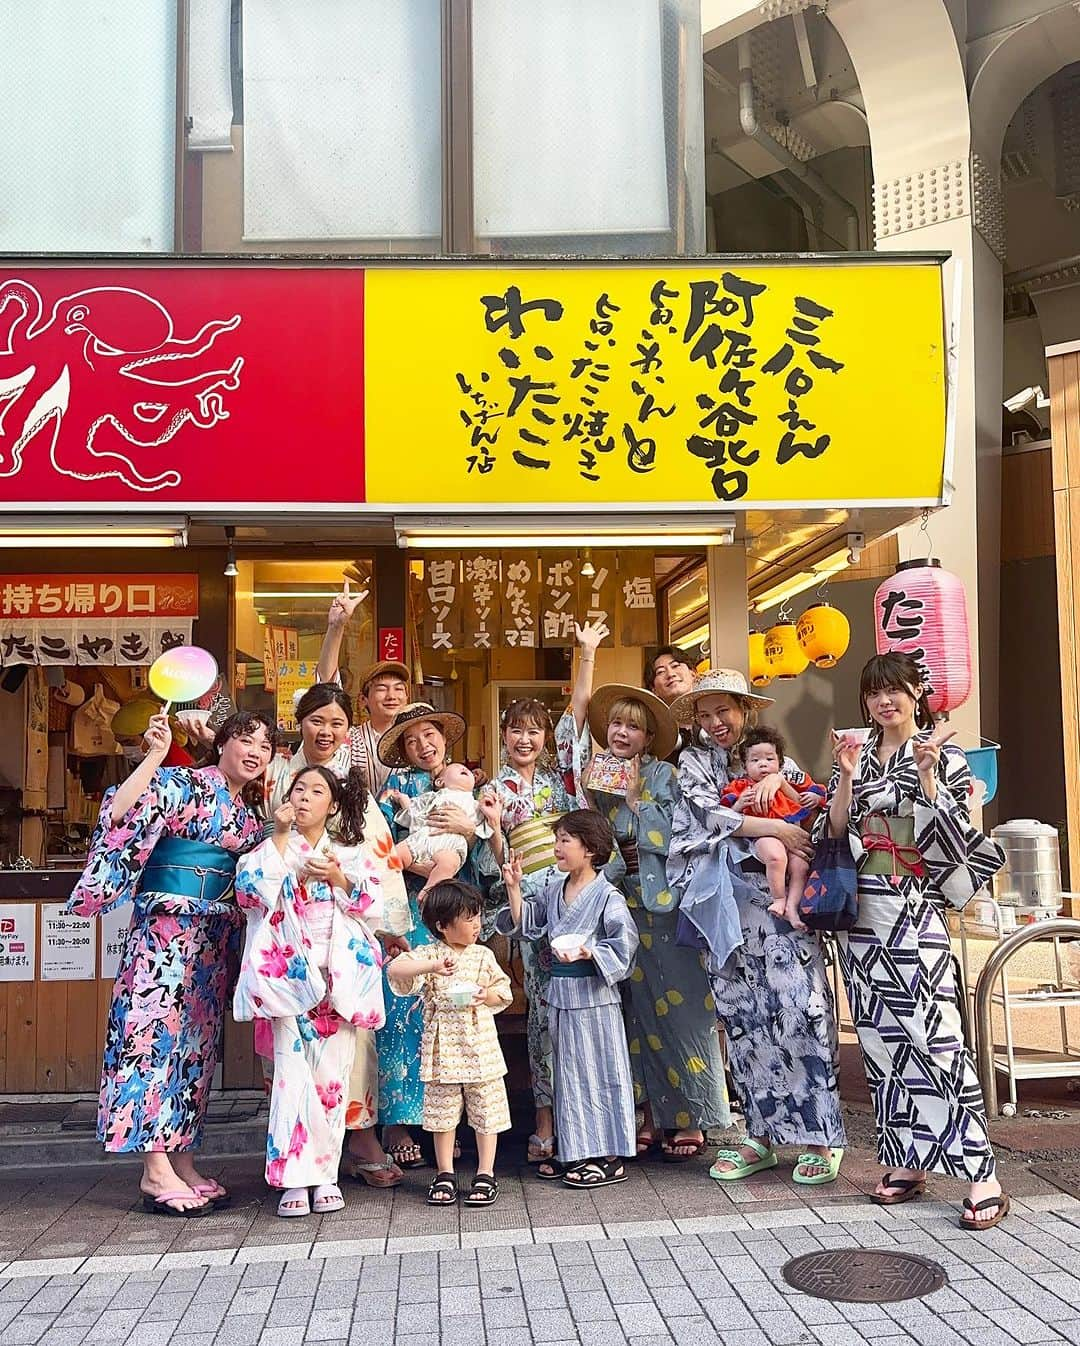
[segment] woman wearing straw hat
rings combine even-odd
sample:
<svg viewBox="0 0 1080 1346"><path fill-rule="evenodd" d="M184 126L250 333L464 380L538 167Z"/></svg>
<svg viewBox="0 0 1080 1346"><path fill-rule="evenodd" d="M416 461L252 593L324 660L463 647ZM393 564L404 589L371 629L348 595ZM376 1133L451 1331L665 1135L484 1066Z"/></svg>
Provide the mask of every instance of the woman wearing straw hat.
<svg viewBox="0 0 1080 1346"><path fill-rule="evenodd" d="M379 1122L384 1128L384 1148L404 1168L422 1167L424 1160L408 1128L422 1124L423 1086L419 1076L423 1020L417 1006L417 997L394 995L386 987L386 1025L376 1034L379 1062ZM419 702L404 706L378 742L378 756L391 770L379 801L398 841L391 791L413 798L431 789L433 780L447 763L449 750L464 737L466 726L462 716ZM457 832L472 848L476 827L463 811L449 806L433 810L427 820L432 831ZM412 948L430 943L432 938L421 918L416 896L424 885L424 874L407 871L411 926L407 939ZM459 875L464 882L475 883L477 857L473 849Z"/></svg>
<svg viewBox="0 0 1080 1346"><path fill-rule="evenodd" d="M613 823L619 855L605 873L621 887L639 931L637 965L630 977L627 1027L636 1092L645 1109L643 1127L638 1137L638 1154L644 1154L662 1139L664 1158L672 1163L691 1159L705 1147L704 1130L730 1123L723 1068L708 983L699 950L677 943L678 905L666 879L666 858L679 790L675 768L666 760L678 738L678 726L666 704L651 692L622 684L609 684L592 693L587 717L592 736L625 765L625 780L598 785L595 758L584 778L598 809Z"/></svg>
<svg viewBox="0 0 1080 1346"><path fill-rule="evenodd" d="M731 1148L721 1150L709 1175L720 1181L738 1179L777 1165L776 1144L800 1147L793 1177L800 1184L819 1185L836 1179L845 1141L836 1077L836 1023L824 961L816 938L768 912L771 896L763 867L747 844L764 835L778 838L790 852L810 857L813 847L804 829L781 820L739 813L721 804L743 732L756 723L759 708L772 700L749 692L745 677L736 670L715 669L701 675L690 692L673 703L672 712L682 722L692 721L708 737L709 745L687 749L680 761L681 800L676 808L667 874L680 899L680 912L708 948L707 962L717 1014L725 1029L732 1073L743 1099L748 1135ZM801 778L801 769L785 758L781 775Z"/></svg>

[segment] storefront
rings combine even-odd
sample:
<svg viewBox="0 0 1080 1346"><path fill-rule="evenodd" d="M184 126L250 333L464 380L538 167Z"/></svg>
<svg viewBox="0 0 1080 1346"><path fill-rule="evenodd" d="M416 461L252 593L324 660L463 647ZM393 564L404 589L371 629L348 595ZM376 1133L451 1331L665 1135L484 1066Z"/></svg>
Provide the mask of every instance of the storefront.
<svg viewBox="0 0 1080 1346"><path fill-rule="evenodd" d="M330 601L345 581L368 594L350 624L341 661L347 688L375 657L405 658L418 695L467 718L466 758L492 774L498 767L498 712L510 697L532 693L561 710L572 676L573 619L605 617L612 633L597 656L597 681L639 682L649 651L670 640L719 665L747 668L748 607L764 611L844 570L863 549L949 497L947 367L939 257L725 258L596 264L371 263L185 262L82 265L4 264L0 288L0 543L9 550L0 570L0 1036L0 1093L92 1090L121 914L88 927L60 916L102 791L125 761L111 718L122 706L135 723L149 661L168 644L193 639L218 657L225 693L242 706L273 710L288 734L294 690L311 682ZM230 1030L221 1079L226 1088L252 1082L250 1035Z"/></svg>

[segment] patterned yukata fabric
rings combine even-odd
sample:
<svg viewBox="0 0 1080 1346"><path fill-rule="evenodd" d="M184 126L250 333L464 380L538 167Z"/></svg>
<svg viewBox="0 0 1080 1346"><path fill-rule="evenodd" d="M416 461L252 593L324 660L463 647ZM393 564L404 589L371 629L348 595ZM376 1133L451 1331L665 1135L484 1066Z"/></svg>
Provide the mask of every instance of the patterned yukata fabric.
<svg viewBox="0 0 1080 1346"><path fill-rule="evenodd" d="M991 1181L995 1170L980 1084L963 1037L954 962L944 911L948 902L962 907L1004 864L1003 850L972 827L969 811L972 777L963 751L949 744L941 750L935 802L922 791L912 745L928 735L918 734L882 764L873 738L862 750L849 820L849 837L859 870L857 922L852 929L837 935L844 980L875 1109L879 1159L883 1167L933 1171L972 1182ZM889 817L913 817L915 842L925 873L919 876L897 862L895 875L864 873L866 854L861 840L867 818L874 813ZM834 794L839 776L835 772L828 796Z"/></svg>
<svg viewBox="0 0 1080 1346"><path fill-rule="evenodd" d="M639 934L638 960L626 988L627 1027L637 1102L650 1104L653 1125L668 1130L723 1128L731 1124L725 1077L708 981L700 951L677 944L678 900L667 881L666 866L674 811L680 796L677 773L670 763L645 756L641 766L641 796L636 814L622 797L595 791L596 805L611 821L619 847L636 844L638 873L630 873L620 855L604 870L608 878L621 886Z"/></svg>
<svg viewBox="0 0 1080 1346"><path fill-rule="evenodd" d="M503 765L494 782L503 806L502 827L507 845L515 828L536 818L555 816L577 808L589 807L588 801L576 793L575 762L589 747L587 728L578 734L572 712L566 711L555 728L555 746L558 769L553 771L537 767L530 784L511 765ZM530 1074L534 1103L536 1109L553 1106L552 1053L546 1002L552 955L546 937L533 941L522 940L520 945L527 1010L527 1038ZM540 891L557 870L551 867L525 877L522 886L524 893Z"/></svg>
<svg viewBox="0 0 1080 1346"><path fill-rule="evenodd" d="M396 996L386 981L384 968L384 996L386 1019L384 1027L376 1033L379 1075L379 1106L378 1121L380 1125L421 1126L424 1088L419 1072L420 1047L423 1029L422 1006L418 996ZM404 877L409 896L410 923L406 931L410 946L415 949L430 944L433 938L422 920L416 898L425 881L421 876L406 872ZM402 767L391 772L385 786L413 798L432 788L430 773ZM476 886L486 857L488 869L494 866L487 843L477 842L471 848L468 859L457 878ZM392 802L381 806L388 821L392 822L394 812ZM394 827L394 840L401 839L403 833Z"/></svg>
<svg viewBox="0 0 1080 1346"><path fill-rule="evenodd" d="M732 1074L741 1095L748 1133L779 1145L844 1147L846 1140L838 1093L836 1020L824 961L816 935L798 931L766 910L771 900L766 877L744 842L733 836L743 818L720 804L730 779L728 756L723 749L700 747L683 752L679 770L682 797L675 811L668 875L685 908L690 894L694 924L709 944L707 959L712 1003L725 1031Z"/></svg>
<svg viewBox="0 0 1080 1346"><path fill-rule="evenodd" d="M326 835L312 846L293 832L282 855L269 839L242 860L237 877L237 896L248 917L248 935L237 993L238 1017L272 1017L273 1065L267 1145L266 1181L273 1188L288 1188L335 1182L342 1149L357 1031L379 1028L384 1020L380 946L368 923L379 925L382 914L382 893L379 869L365 846L343 846ZM305 861L313 852L335 855L345 874L351 890L332 890L324 882L299 880ZM281 983L312 987L316 1002L300 1013L271 1015ZM280 943L277 932L296 932L298 947Z"/></svg>
<svg viewBox="0 0 1080 1346"><path fill-rule="evenodd" d="M104 796L86 867L67 906L75 915L92 916L134 899L134 913L121 952L107 1024L97 1127L98 1138L110 1152L183 1151L199 1147L209 1093L216 1067L228 978L227 961L239 926L239 912L233 900L208 903L170 893L137 890L143 870L159 838L169 836L208 843L238 854L258 841L263 821L230 793L223 775L216 767L158 769L144 793L124 818L112 818L113 789Z"/></svg>
<svg viewBox="0 0 1080 1346"><path fill-rule="evenodd" d="M573 934L592 954L593 976L551 976L548 988L549 1031L553 1049L555 1126L559 1157L564 1164L604 1156L632 1156L636 1153L633 1080L621 1007L619 985L628 976L638 947L637 930L621 892L601 875L567 903L563 899L566 877L556 871L537 895L524 895L521 925L515 928L508 908L499 914L499 930L520 940Z"/></svg>
<svg viewBox="0 0 1080 1346"><path fill-rule="evenodd" d="M463 1084L446 1084L430 1081L425 1084L423 1126L430 1134L455 1130L461 1121L463 1109L468 1123L478 1135L502 1133L511 1129L511 1122L508 1099L504 1079Z"/></svg>

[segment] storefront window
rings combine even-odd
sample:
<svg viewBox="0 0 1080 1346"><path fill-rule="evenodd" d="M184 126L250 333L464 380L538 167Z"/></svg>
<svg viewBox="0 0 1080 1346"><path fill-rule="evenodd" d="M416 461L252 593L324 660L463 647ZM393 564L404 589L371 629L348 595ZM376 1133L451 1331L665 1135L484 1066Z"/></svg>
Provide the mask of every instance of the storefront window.
<svg viewBox="0 0 1080 1346"><path fill-rule="evenodd" d="M472 0L474 211L476 236L501 253L654 253L703 251L703 170L699 4L673 0L549 0Z"/></svg>
<svg viewBox="0 0 1080 1346"><path fill-rule="evenodd" d="M308 689L316 680L315 672L327 626L327 615L332 600L347 579L352 592L370 591L345 628L340 655L340 677L344 689L356 698L360 673L374 661L374 616L370 560L239 560L235 587L235 698L239 707L271 713L286 734L295 733L294 692Z"/></svg>
<svg viewBox="0 0 1080 1346"><path fill-rule="evenodd" d="M243 235L246 242L322 240L418 240L438 238L441 225L440 0L315 0L299 6L294 0L246 0L243 11Z"/></svg>
<svg viewBox="0 0 1080 1346"><path fill-rule="evenodd" d="M0 250L163 252L173 248L176 123L176 0L43 0L31 5L9 0L0 7L0 180L7 184L0 221Z"/></svg>
<svg viewBox="0 0 1080 1346"><path fill-rule="evenodd" d="M696 653L708 642L709 632L708 588L705 562L688 561L674 564L662 582L664 609L665 642Z"/></svg>

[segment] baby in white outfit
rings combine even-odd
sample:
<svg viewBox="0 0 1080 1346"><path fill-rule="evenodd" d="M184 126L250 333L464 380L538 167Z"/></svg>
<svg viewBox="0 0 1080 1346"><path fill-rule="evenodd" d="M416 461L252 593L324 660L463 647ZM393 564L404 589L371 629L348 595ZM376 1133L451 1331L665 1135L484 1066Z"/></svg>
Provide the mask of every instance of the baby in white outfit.
<svg viewBox="0 0 1080 1346"><path fill-rule="evenodd" d="M433 833L427 820L436 808L453 805L459 808L475 823L477 836L490 836L490 826L482 819L474 793L475 776L464 764L449 763L432 783L438 788L412 798L394 790L387 793L399 808L394 820L409 830L409 836L394 847L403 868L408 869L418 863L431 864L432 868L420 893L421 897L438 882L455 877L467 859L468 845L464 837L454 833Z"/></svg>

